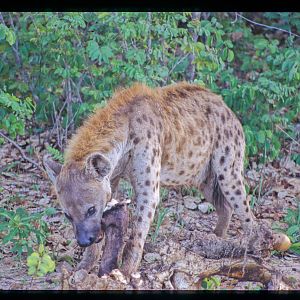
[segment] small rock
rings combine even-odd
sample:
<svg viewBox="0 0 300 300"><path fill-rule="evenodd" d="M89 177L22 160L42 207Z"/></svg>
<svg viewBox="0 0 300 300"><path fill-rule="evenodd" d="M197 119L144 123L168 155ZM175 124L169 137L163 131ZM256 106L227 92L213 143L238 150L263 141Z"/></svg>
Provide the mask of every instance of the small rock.
<svg viewBox="0 0 300 300"><path fill-rule="evenodd" d="M208 202L204 202L198 205L198 209L204 214L209 212L210 210L211 212L212 206L213 208L212 204L211 204Z"/></svg>
<svg viewBox="0 0 300 300"><path fill-rule="evenodd" d="M195 198L190 196L185 196L183 200L184 200L184 206L188 209L192 210L196 210L197 208L197 204L195 202Z"/></svg>
<svg viewBox="0 0 300 300"><path fill-rule="evenodd" d="M170 275L169 271L166 271L156 274L156 276L159 282L163 283Z"/></svg>
<svg viewBox="0 0 300 300"><path fill-rule="evenodd" d="M285 198L288 194L288 192L286 191L282 191L278 192L278 198L281 199Z"/></svg>
<svg viewBox="0 0 300 300"><path fill-rule="evenodd" d="M180 272L175 272L171 279L171 282L175 289L184 290L191 289L191 287L189 281L189 277L186 273Z"/></svg>
<svg viewBox="0 0 300 300"><path fill-rule="evenodd" d="M161 258L160 254L156 253L146 253L144 256L144 260L150 263L154 262L155 261L160 260Z"/></svg>
<svg viewBox="0 0 300 300"><path fill-rule="evenodd" d="M76 271L73 276L74 281L75 285L77 283L83 282L88 275L88 272L86 270L82 269L77 271Z"/></svg>

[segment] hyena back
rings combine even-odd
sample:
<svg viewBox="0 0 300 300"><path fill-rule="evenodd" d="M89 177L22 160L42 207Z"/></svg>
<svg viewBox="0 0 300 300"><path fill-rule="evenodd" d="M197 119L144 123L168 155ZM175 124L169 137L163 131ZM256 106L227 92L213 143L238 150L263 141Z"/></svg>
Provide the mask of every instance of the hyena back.
<svg viewBox="0 0 300 300"><path fill-rule="evenodd" d="M151 89L144 85L136 84L130 88L117 91L106 107L98 110L90 117L71 139L65 152L65 163L62 167L51 162L46 162L50 176L55 184L60 203L67 216L71 220L78 243L83 246L89 246L96 241L101 229L101 221L103 210L107 202L116 191L120 177L129 179L135 192L136 210L133 219L133 228L131 237L124 248L122 270L128 275L137 269L142 256L144 244L159 201L159 186L193 186L201 190L207 200L214 204L218 215L218 220L215 230L216 236L225 236L234 209L241 222L245 231L251 227L253 220L247 200L243 180L243 163L245 144L242 126L236 117L219 96L199 86L186 83L180 83L161 88Z"/></svg>

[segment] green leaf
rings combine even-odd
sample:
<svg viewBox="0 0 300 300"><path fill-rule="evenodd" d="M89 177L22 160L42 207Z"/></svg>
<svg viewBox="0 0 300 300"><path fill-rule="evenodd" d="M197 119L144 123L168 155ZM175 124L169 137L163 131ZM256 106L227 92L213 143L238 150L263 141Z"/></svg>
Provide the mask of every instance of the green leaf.
<svg viewBox="0 0 300 300"><path fill-rule="evenodd" d="M11 30L8 30L6 33L6 39L10 46L11 46L15 43L16 39L15 33Z"/></svg>
<svg viewBox="0 0 300 300"><path fill-rule="evenodd" d="M229 49L228 52L227 61L230 62L234 59L234 52L233 51Z"/></svg>
<svg viewBox="0 0 300 300"><path fill-rule="evenodd" d="M290 246L289 251L291 251L299 255L300 255L300 242L296 243L295 243Z"/></svg>
<svg viewBox="0 0 300 300"><path fill-rule="evenodd" d="M265 141L265 132L261 130L260 130L257 135L257 139L259 143L263 144Z"/></svg>

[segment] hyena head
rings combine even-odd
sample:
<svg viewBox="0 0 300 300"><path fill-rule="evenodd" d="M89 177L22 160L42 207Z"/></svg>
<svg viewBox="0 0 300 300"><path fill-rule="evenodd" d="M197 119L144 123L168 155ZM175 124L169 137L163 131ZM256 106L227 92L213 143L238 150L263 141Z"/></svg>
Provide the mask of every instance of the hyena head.
<svg viewBox="0 0 300 300"><path fill-rule="evenodd" d="M110 177L111 165L108 159L100 153L93 153L86 159L84 163L70 162L61 165L55 162L48 156L44 156L44 165L49 176L55 187L58 198L66 217L72 224L76 239L79 245L83 247L89 246L100 238L101 230L101 221L104 208L111 197Z"/></svg>

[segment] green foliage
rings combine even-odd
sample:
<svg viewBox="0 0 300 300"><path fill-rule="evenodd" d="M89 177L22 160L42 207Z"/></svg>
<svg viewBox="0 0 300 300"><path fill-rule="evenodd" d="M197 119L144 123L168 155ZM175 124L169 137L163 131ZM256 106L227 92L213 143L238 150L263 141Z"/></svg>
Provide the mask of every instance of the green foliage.
<svg viewBox="0 0 300 300"><path fill-rule="evenodd" d="M154 219L155 230L153 234L152 235L152 242L155 242L159 232L160 227L168 213L169 213L169 209L167 208L161 208L161 206L158 210L157 217L155 221Z"/></svg>
<svg viewBox="0 0 300 300"><path fill-rule="evenodd" d="M51 215L55 213L55 209L51 208L46 209L43 213L28 213L24 208L18 208L14 211L7 210L3 208L0 208L0 231L4 236L2 240L2 245L12 244L11 252L15 253L19 256L24 252L31 253L33 244L43 244L45 241L49 231L47 223L41 218L46 215Z"/></svg>
<svg viewBox="0 0 300 300"><path fill-rule="evenodd" d="M300 201L298 204L298 209L293 209L289 208L288 207L286 216L284 217L284 221L287 225L288 223L288 229L286 230L286 234L288 235L292 242L293 243L300 242Z"/></svg>
<svg viewBox="0 0 300 300"><path fill-rule="evenodd" d="M12 138L16 138L17 134L24 135L25 131L25 120L31 118L32 114L34 110L34 105L29 97L23 100L23 101L16 97L0 90L0 129L4 129Z"/></svg>
<svg viewBox="0 0 300 300"><path fill-rule="evenodd" d="M160 200L163 201L167 200L169 191L167 191L169 190L163 187L160 187Z"/></svg>
<svg viewBox="0 0 300 300"><path fill-rule="evenodd" d="M277 127L284 128L292 138L296 136L290 124L298 119L300 107L299 81L300 77L300 50L295 37L279 37L271 30L253 30L242 18L233 23L229 13L202 13L198 19L190 12L36 12L23 13L2 13L5 24L0 26L0 72L2 80L0 84L1 98L7 98L5 106L2 99L0 105L6 118L1 118L0 128L10 129L13 137L24 131L23 120L20 116L15 121L16 113L6 104L17 101L10 98L15 96L21 99L18 104L34 99L36 106L34 121L42 126L58 124L65 130L69 129L72 122L77 127L86 115L92 112L96 107L105 105L107 100L118 86L127 86L136 81L144 82L151 86L161 86L182 80L192 81L205 86L222 95L224 99L241 120L245 131L247 157L257 157L262 161L264 154L268 161L278 157L283 141L287 138ZM288 30L299 31L299 13L272 13L257 14L247 13L248 18L259 18L259 22L280 27Z"/></svg>
<svg viewBox="0 0 300 300"><path fill-rule="evenodd" d="M202 289L209 290L215 290L219 288L221 284L221 283L220 279L214 276L211 277L202 279L201 285Z"/></svg>
<svg viewBox="0 0 300 300"><path fill-rule="evenodd" d="M134 194L132 185L127 181L122 179L120 181L120 185L123 192L126 193L127 197L130 199L134 198L133 197L133 193Z"/></svg>
<svg viewBox="0 0 300 300"><path fill-rule="evenodd" d="M64 157L62 153L58 150L50 146L47 146L46 149L51 156L56 160L60 162L62 165L64 162Z"/></svg>
<svg viewBox="0 0 300 300"><path fill-rule="evenodd" d="M30 256L27 257L28 275L39 276L43 276L55 270L55 263L51 258L46 252L44 246L40 244L37 252L33 252Z"/></svg>

